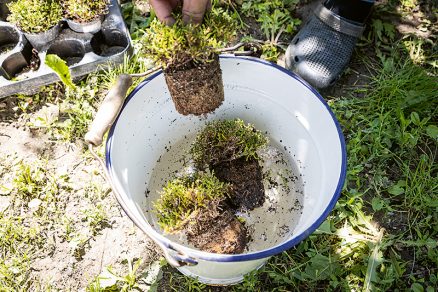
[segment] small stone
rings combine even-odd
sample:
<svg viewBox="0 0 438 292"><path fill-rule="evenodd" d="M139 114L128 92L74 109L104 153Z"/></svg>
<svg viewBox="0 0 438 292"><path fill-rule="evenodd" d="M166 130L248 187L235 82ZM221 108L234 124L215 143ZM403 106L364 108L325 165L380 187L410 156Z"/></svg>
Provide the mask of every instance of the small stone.
<svg viewBox="0 0 438 292"><path fill-rule="evenodd" d="M42 201L36 198L32 200L28 203L29 210L30 209L35 212L36 211L38 210L40 205L41 205Z"/></svg>
<svg viewBox="0 0 438 292"><path fill-rule="evenodd" d="M4 212L10 205L10 197L2 196L0 196L0 212Z"/></svg>
<svg viewBox="0 0 438 292"><path fill-rule="evenodd" d="M11 192L13 188L13 187L12 183L8 183L0 187L0 195L2 196L9 195Z"/></svg>

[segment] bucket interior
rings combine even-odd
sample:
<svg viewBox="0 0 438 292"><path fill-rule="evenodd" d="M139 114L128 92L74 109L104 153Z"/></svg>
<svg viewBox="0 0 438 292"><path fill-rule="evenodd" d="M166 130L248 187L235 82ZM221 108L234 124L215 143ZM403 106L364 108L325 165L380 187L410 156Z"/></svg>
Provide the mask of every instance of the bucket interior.
<svg viewBox="0 0 438 292"><path fill-rule="evenodd" d="M157 234L163 235L156 223L156 218L151 210L152 202L158 198L157 192L172 175L176 171L181 167L180 161L188 149L196 134L209 120L240 118L268 135L272 149L279 150L287 162L287 167L295 178L290 185L290 191L277 198L277 217L269 215L268 209L260 209L258 216L263 223L260 228L281 236L269 236L267 241L251 245L246 253L254 253L270 250L280 252L279 247L287 245L292 246L320 225L336 202L345 174L345 152L342 135L331 113L315 92L288 73L268 63L252 59L231 57L221 58L225 96L225 102L215 112L204 117L182 116L176 112L165 82L163 74L156 74L140 85L131 95L111 131L107 143L107 163L113 183L124 199L128 207L127 214L132 217L140 218L142 223L148 228L152 227ZM167 240L159 236L160 239L182 244L189 254L194 251L179 239L167 236Z"/></svg>

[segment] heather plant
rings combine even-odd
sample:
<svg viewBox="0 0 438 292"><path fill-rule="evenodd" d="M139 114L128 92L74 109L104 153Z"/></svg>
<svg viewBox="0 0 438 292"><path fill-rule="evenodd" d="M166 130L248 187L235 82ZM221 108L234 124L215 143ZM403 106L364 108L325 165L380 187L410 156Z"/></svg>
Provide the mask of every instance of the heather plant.
<svg viewBox="0 0 438 292"><path fill-rule="evenodd" d="M202 210L207 211L213 206L218 206L226 197L229 190L229 185L219 181L213 174L198 173L185 176L169 181L163 189L159 200L154 205L160 227L166 232L170 233L178 231L183 228L190 220L195 218Z"/></svg>
<svg viewBox="0 0 438 292"><path fill-rule="evenodd" d="M268 142L268 138L264 136L261 132L255 129L251 124L247 124L240 119L232 120L219 120L208 123L206 127L197 136L190 151L197 166L201 168L212 166L223 162L227 162L244 157L247 159L258 159L257 149L258 150L266 146Z"/></svg>
<svg viewBox="0 0 438 292"><path fill-rule="evenodd" d="M59 23L62 18L62 8L58 0L21 0L19 1L14 1L7 5L11 13L8 17L7 20L20 28L23 32L30 33L40 33L48 30Z"/></svg>
<svg viewBox="0 0 438 292"><path fill-rule="evenodd" d="M147 56L165 68L182 66L192 61L196 63L203 63L211 61L217 53L219 48L223 47L234 38L237 26L236 21L221 8L214 8L206 16L203 23L198 25L188 24L184 24L180 15L176 15L176 22L171 26L165 25L156 19L152 21L150 28L143 38L144 52Z"/></svg>
<svg viewBox="0 0 438 292"><path fill-rule="evenodd" d="M85 23L90 22L97 19L99 16L104 15L108 13L108 4L109 4L108 0L98 0L94 1L80 0L66 0L62 3L66 13L66 17L70 19L81 23Z"/></svg>

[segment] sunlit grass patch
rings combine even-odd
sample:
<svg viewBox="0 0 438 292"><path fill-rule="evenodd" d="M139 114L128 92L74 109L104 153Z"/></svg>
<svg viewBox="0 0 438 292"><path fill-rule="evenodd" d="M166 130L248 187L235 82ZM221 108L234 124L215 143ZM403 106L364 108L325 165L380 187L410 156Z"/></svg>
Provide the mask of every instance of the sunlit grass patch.
<svg viewBox="0 0 438 292"><path fill-rule="evenodd" d="M227 290L240 291L342 290L367 291L402 289L430 289L437 285L436 269L437 261L436 243L438 228L432 223L437 221L438 167L436 160L438 148L436 122L438 118L438 87L435 76L424 68L410 61L402 49L396 54L382 56L380 65L372 60L370 83L362 88L352 88L348 97L330 100L330 105L340 121L347 141L348 161L348 174L343 193L334 211L315 233L295 247L271 259L265 267L246 276L244 282ZM171 282L173 287L194 291L209 291L206 286L167 270L166 283ZM356 97L356 92L361 92L361 98Z"/></svg>
<svg viewBox="0 0 438 292"><path fill-rule="evenodd" d="M436 163L437 145L435 134L436 121L438 116L438 101L436 93L438 89L436 78L421 67L412 62L404 55L400 58L394 56L387 58L374 76L363 99L351 97L331 103L343 125L348 143L349 169L345 193L353 202L363 202L366 211L373 214L379 225L387 229L382 240L380 260L377 270L377 277L374 284L383 289L394 287L409 287L418 281L412 274L423 277L425 287L432 285L434 280L428 272L420 272L423 266L432 267L435 261L427 255L430 251L418 248L413 251L402 243L407 237L417 243L437 237L438 230L426 222L436 217L436 205L438 178L438 168ZM396 244L396 248L390 248L391 244Z"/></svg>
<svg viewBox="0 0 438 292"><path fill-rule="evenodd" d="M41 257L50 257L49 253L57 242L67 241L71 247L71 254L73 255L81 253L90 239L99 233L102 228L106 226L107 209L102 206L101 199L105 196L101 187L97 187L95 183L87 189L87 196L83 199L94 202L74 219L66 214L66 207L72 196L72 188L69 175L62 173L58 173L56 169L43 159L31 162L13 158L1 160L0 174L1 172L0 184L3 191L1 196L6 196L8 204L1 207L0 216L0 290L5 291L38 290L46 284L32 274L35 262Z"/></svg>
<svg viewBox="0 0 438 292"><path fill-rule="evenodd" d="M24 224L25 222L21 216L7 215L0 212L0 287L6 291L18 291L31 285L29 277L31 260L38 249L43 243L43 239L40 233L40 229L38 225L29 226Z"/></svg>

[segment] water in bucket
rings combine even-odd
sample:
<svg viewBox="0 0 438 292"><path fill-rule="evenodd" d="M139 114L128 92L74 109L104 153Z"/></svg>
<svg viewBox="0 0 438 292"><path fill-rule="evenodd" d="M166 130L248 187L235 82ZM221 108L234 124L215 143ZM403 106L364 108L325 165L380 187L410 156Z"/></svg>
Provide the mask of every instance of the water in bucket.
<svg viewBox="0 0 438 292"><path fill-rule="evenodd" d="M263 181L266 197L265 204L251 211L239 212L236 215L243 219L248 230L250 240L246 248L245 253L266 249L282 242L291 237L293 231L301 216L303 203L303 180L299 171L299 165L287 155L288 148L272 142L267 147L259 152L263 174ZM159 193L167 182L176 176L194 171L193 163L187 154L193 141L195 140L196 134L192 134L177 142L166 146L163 153L158 160L152 172L151 179L148 184L148 189L144 191L147 198L144 208L148 220L157 231L162 233L153 210L153 203L160 197ZM183 234L164 234L173 241L194 248L187 240Z"/></svg>

